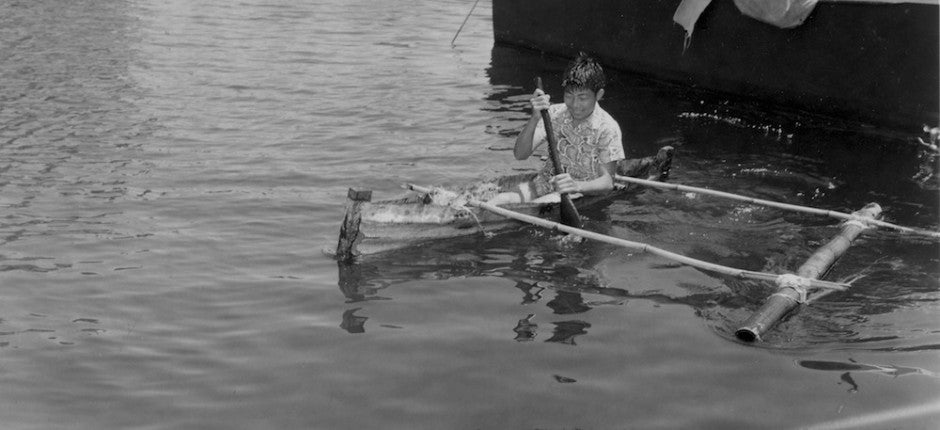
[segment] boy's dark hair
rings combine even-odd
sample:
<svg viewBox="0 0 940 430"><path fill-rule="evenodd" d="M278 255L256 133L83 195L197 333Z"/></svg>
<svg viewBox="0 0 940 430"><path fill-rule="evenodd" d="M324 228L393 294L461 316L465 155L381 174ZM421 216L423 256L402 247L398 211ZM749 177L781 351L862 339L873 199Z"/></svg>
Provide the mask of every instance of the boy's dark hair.
<svg viewBox="0 0 940 430"><path fill-rule="evenodd" d="M568 66L565 71L562 86L566 91L570 89L579 89L584 88L596 92L605 87L606 79L603 69L595 59L584 52L580 52L578 56Z"/></svg>

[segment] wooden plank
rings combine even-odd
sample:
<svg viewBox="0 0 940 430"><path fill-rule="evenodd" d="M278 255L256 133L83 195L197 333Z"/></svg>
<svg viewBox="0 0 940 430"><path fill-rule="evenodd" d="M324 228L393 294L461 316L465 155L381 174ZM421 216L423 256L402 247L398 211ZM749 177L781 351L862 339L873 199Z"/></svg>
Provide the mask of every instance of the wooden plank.
<svg viewBox="0 0 940 430"><path fill-rule="evenodd" d="M338 241L336 255L339 260L352 260L358 253L356 246L361 237L359 229L361 221L361 209L363 204L371 201L371 190L363 190L350 188L347 195L347 200L345 216L342 224Z"/></svg>

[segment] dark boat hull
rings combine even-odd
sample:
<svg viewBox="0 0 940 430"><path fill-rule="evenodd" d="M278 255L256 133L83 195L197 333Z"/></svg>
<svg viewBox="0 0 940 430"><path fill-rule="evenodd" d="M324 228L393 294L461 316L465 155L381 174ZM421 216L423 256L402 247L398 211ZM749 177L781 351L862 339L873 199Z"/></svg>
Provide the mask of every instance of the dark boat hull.
<svg viewBox="0 0 940 430"><path fill-rule="evenodd" d="M496 42L532 48L569 58L581 50L591 52L611 67L693 87L757 99L787 108L899 128L912 128L919 132L923 124L936 125L940 119L940 14L937 4L911 3L887 4L844 2L820 2L802 25L789 29L778 28L743 15L732 1L713 1L699 17L688 47L684 47L686 31L672 19L681 0L493 0L493 21Z"/></svg>

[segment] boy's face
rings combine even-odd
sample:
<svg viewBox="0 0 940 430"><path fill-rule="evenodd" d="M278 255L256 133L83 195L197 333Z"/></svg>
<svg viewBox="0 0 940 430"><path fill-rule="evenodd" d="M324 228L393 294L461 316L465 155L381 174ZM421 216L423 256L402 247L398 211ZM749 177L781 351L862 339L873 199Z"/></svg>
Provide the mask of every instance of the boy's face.
<svg viewBox="0 0 940 430"><path fill-rule="evenodd" d="M596 92L586 88L573 88L565 90L564 97L564 102L568 109L574 120L579 121L586 119L592 114L597 102L601 100L605 89L601 89Z"/></svg>

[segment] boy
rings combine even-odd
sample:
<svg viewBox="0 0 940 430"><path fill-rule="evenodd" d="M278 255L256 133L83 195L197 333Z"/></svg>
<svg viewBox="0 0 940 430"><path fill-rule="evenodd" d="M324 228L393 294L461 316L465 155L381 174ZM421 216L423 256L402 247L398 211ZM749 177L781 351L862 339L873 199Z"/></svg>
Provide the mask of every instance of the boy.
<svg viewBox="0 0 940 430"><path fill-rule="evenodd" d="M548 142L540 113L547 108L553 127L560 161L566 172L554 172L551 160L547 161L530 186L521 186L518 192L503 192L489 202L493 204L517 203L528 201L557 201L558 195L552 192L575 194L602 194L613 190L613 175L616 171L616 162L625 158L622 143L621 131L618 123L597 104L603 98L606 81L603 68L592 58L582 53L567 66L562 84L564 91L564 103L550 105L548 95L538 88L531 99L532 115L514 144L514 155L518 161L530 157L535 149Z"/></svg>

